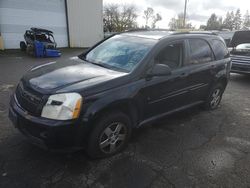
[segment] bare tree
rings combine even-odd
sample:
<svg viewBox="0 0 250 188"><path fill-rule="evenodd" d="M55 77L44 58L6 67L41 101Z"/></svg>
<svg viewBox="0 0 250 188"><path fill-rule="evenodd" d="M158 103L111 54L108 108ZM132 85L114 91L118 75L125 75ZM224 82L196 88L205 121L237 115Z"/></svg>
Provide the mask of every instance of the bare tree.
<svg viewBox="0 0 250 188"><path fill-rule="evenodd" d="M104 5L103 12L103 17L104 27L104 31L107 31L112 32L116 30L115 21L115 19L119 11L118 10L118 5L116 4L110 4L105 6Z"/></svg>
<svg viewBox="0 0 250 188"><path fill-rule="evenodd" d="M136 7L133 5L125 5L109 4L104 6L103 13L104 21L103 19L104 25L104 31L115 32L119 32L134 28L138 27L137 26L136 19L137 18Z"/></svg>
<svg viewBox="0 0 250 188"><path fill-rule="evenodd" d="M143 16L145 20L146 24L145 22L145 27L148 28L149 27L148 24L149 20L153 18L154 14L154 12L153 8L149 7L144 11L144 16Z"/></svg>
<svg viewBox="0 0 250 188"><path fill-rule="evenodd" d="M152 28L155 28L156 27L156 23L161 20L162 20L162 16L158 13L153 17L152 26Z"/></svg>
<svg viewBox="0 0 250 188"><path fill-rule="evenodd" d="M183 13L179 13L177 18L172 18L169 23L169 27L171 30L184 29L184 28L187 29L192 29L193 27L191 23L186 23L185 28L183 24L184 24L184 15Z"/></svg>

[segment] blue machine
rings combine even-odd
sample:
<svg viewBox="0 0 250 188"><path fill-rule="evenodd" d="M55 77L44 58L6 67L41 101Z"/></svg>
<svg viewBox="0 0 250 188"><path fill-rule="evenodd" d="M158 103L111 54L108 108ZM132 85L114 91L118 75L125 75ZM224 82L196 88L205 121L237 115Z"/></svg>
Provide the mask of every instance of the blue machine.
<svg viewBox="0 0 250 188"><path fill-rule="evenodd" d="M42 42L36 41L34 43L34 53L35 57L59 57L61 56L61 52L59 50L55 49L49 49L45 48L44 44Z"/></svg>
<svg viewBox="0 0 250 188"><path fill-rule="evenodd" d="M57 44L56 43L53 34L53 32L45 29L35 28L31 28L31 29L26 31L24 35L25 42L23 41L20 42L20 47L22 51L26 51L30 54L34 55L36 57L59 57L61 56L61 52L55 48Z"/></svg>

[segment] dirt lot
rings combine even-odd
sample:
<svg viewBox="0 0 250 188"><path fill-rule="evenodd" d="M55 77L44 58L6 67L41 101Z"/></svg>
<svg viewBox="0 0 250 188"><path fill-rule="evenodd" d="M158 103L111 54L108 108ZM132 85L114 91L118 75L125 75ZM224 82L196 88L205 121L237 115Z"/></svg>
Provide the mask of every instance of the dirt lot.
<svg viewBox="0 0 250 188"><path fill-rule="evenodd" d="M220 108L212 112L204 111L197 107L168 117L154 124L135 131L128 148L122 153L111 158L95 161L88 159L83 151L71 154L51 153L37 148L29 144L23 135L14 128L8 119L8 104L10 95L21 76L32 66L42 63L56 60L47 58L37 59L17 51L9 51L4 53L0 51L0 187L36 188L41 187L113 187L133 187L137 188L146 187L250 187L250 77L233 74L226 91ZM62 58L66 58L80 53L83 49L64 49Z"/></svg>

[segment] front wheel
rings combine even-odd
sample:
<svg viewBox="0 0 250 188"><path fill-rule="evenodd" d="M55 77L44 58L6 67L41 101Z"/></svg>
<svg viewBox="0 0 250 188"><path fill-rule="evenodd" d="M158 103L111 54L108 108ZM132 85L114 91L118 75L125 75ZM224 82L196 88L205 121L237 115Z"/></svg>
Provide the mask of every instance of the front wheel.
<svg viewBox="0 0 250 188"><path fill-rule="evenodd" d="M210 91L208 96L205 102L204 106L206 110L213 110L217 108L218 108L219 105L221 101L222 97L225 87L220 83L219 83L212 87L212 89Z"/></svg>
<svg viewBox="0 0 250 188"><path fill-rule="evenodd" d="M23 41L20 42L20 47L21 51L26 51L27 47L26 43Z"/></svg>
<svg viewBox="0 0 250 188"><path fill-rule="evenodd" d="M131 134L131 125L129 117L123 113L119 112L111 112L108 114L103 115L95 125L95 127L91 133L88 142L88 146L87 150L88 154L91 158L101 158L110 156L115 154L119 152L123 149L124 149L127 144Z"/></svg>

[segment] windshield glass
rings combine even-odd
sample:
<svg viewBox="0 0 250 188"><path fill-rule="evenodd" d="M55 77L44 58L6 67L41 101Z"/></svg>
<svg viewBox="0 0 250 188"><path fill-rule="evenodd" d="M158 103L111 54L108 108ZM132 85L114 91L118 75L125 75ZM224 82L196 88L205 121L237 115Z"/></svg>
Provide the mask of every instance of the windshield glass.
<svg viewBox="0 0 250 188"><path fill-rule="evenodd" d="M244 43L246 44L241 44L236 47L236 50L248 50L249 52L250 48L250 43Z"/></svg>
<svg viewBox="0 0 250 188"><path fill-rule="evenodd" d="M112 68L128 72L132 71L135 67L143 58L146 55L156 42L156 40L136 37L127 36L123 35L117 35L113 37L109 39L108 39L90 51L86 56L86 60L93 63L98 64L103 67Z"/></svg>

